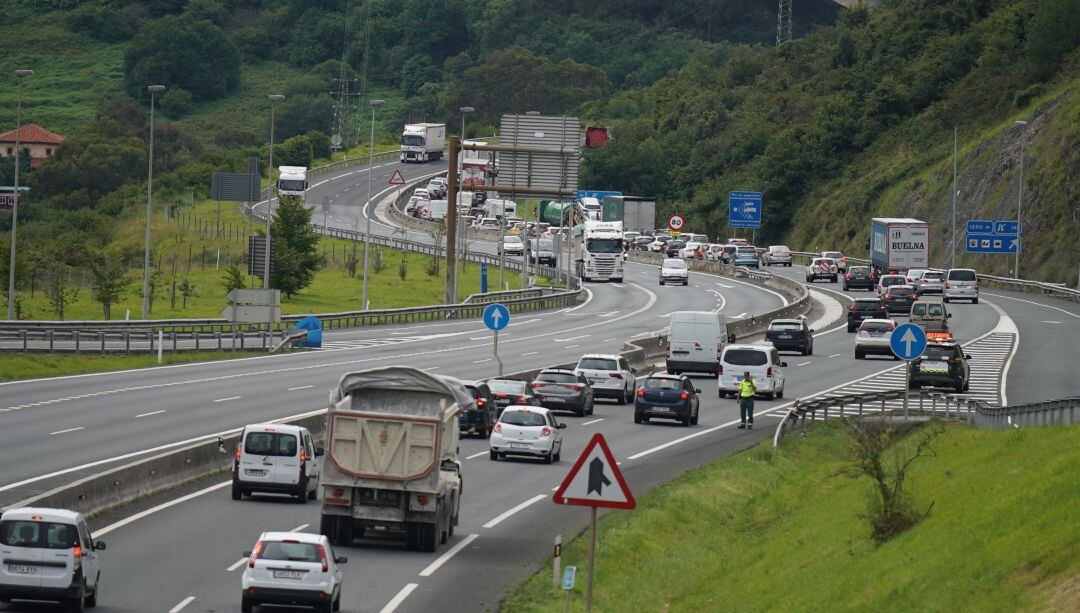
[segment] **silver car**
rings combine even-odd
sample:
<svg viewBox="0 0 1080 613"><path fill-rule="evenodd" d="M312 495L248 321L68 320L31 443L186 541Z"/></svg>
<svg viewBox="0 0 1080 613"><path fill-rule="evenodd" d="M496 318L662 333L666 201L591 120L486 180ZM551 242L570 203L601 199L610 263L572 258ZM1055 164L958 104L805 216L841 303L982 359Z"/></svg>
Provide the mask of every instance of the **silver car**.
<svg viewBox="0 0 1080 613"><path fill-rule="evenodd" d="M950 269L946 275L943 296L944 302L949 302L957 299L970 300L973 304L977 304L979 299L979 287L976 272L971 269Z"/></svg>
<svg viewBox="0 0 1080 613"><path fill-rule="evenodd" d="M927 270L920 278L916 286L917 294L921 296L928 294L943 294L945 283L945 271Z"/></svg>
<svg viewBox="0 0 1080 613"><path fill-rule="evenodd" d="M688 271L686 262L678 258L668 258L662 263L659 274L659 285L674 284L680 284L684 286L688 285Z"/></svg>
<svg viewBox="0 0 1080 613"><path fill-rule="evenodd" d="M857 330L855 342L855 359L862 359L867 355L871 354L893 356L894 359L900 359L892 353L890 345L891 335L897 326L896 322L890 319L864 319Z"/></svg>
<svg viewBox="0 0 1080 613"><path fill-rule="evenodd" d="M787 246L779 245L772 245L762 255L762 263L767 266L778 265L782 265L790 267L792 264L792 254Z"/></svg>

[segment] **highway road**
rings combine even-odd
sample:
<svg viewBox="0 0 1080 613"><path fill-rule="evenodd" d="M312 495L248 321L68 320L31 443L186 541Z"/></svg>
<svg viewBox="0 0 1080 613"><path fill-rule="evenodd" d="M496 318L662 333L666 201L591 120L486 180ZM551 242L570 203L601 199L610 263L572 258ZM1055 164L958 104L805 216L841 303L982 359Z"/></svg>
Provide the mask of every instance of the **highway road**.
<svg viewBox="0 0 1080 613"><path fill-rule="evenodd" d="M564 462L550 466L527 461L490 462L485 440L462 440L465 485L460 525L449 545L433 555L406 551L397 542L374 538L338 550L349 559L342 602L346 611L471 611L495 609L506 590L548 554L555 534L574 535L586 524L587 511L554 505L549 497L592 433L604 432L633 490L638 494L717 457L742 449L769 436L790 399L857 386L890 384L891 360L853 360L853 339L841 325L817 330L813 357L787 354L787 400L758 401L757 430L738 430L736 401L717 399L715 380L697 378L703 397L700 424L689 428L663 424L633 425L631 406L600 401L592 417L565 417ZM0 501L10 500L118 460L253 422L321 409L329 389L344 371L389 363L408 364L467 379L494 375L489 333L477 321L388 327L329 334L327 351L0 385ZM212 480L94 520L96 532L107 544L100 611L231 611L239 608L239 561L263 530L318 529L318 504L303 505L268 495L232 502L224 480ZM632 264L623 284L591 284L589 301L566 311L517 315L499 343L507 372L571 360L586 352L617 351L625 338L652 336L666 325L666 314L676 310L717 310L729 315L761 313L780 304L780 297L749 284L694 272L689 287L657 287L654 267ZM1006 390L1009 402L1076 394L1077 383L1046 367L1048 351L1060 366L1076 356L1079 308L1056 300L987 290L980 305L952 304L954 333L960 340L981 342L973 361L1009 368ZM366 168L322 177L308 197L315 203L332 196L331 222L350 227L371 210L366 205ZM848 301L836 284L816 283L822 304ZM378 164L374 181L384 183L398 164ZM798 266L771 271L801 279ZM436 167L407 166L407 178ZM24 605L0 605L0 610L37 610ZM376 232L391 232L382 220L374 220ZM1015 335L1006 348L996 338Z"/></svg>

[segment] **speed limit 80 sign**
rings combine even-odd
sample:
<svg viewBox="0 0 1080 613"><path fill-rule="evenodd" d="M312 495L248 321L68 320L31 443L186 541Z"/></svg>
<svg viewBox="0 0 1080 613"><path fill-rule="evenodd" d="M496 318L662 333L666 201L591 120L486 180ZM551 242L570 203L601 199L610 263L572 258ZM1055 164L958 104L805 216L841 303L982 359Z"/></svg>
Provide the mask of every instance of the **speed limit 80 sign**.
<svg viewBox="0 0 1080 613"><path fill-rule="evenodd" d="M672 214L668 219L668 226L671 230L676 231L680 231L684 228L685 224L685 218L680 214Z"/></svg>

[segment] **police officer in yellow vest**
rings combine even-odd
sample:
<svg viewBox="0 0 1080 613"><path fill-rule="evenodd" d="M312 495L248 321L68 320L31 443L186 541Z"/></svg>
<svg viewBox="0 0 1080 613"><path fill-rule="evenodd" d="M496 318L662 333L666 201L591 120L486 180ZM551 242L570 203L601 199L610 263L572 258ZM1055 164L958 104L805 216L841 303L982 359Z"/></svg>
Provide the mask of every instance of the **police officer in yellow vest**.
<svg viewBox="0 0 1080 613"><path fill-rule="evenodd" d="M748 371L744 373L744 379L739 384L739 394L740 412L741 424L737 427L740 429L752 429L753 425L754 411L754 399L756 392L756 385Z"/></svg>

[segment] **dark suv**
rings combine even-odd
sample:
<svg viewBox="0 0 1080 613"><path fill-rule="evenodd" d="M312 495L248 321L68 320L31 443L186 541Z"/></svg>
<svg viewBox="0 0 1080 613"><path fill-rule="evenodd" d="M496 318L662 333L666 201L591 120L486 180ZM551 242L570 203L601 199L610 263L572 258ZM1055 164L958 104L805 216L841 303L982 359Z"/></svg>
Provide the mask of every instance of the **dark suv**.
<svg viewBox="0 0 1080 613"><path fill-rule="evenodd" d="M847 319L847 332L853 332L857 330L861 322L865 319L888 319L888 313L883 299L878 297L870 298L858 298L854 300L852 306L848 308Z"/></svg>
<svg viewBox="0 0 1080 613"><path fill-rule="evenodd" d="M876 277L872 271L868 266L851 266L844 275L843 286L843 291L848 291L854 289L863 289L871 291L875 291L877 282Z"/></svg>
<svg viewBox="0 0 1080 613"><path fill-rule="evenodd" d="M813 349L813 330L809 329L804 319L776 319L771 322L765 335L765 340L771 343L778 351L796 351L804 355L812 355Z"/></svg>
<svg viewBox="0 0 1080 613"><path fill-rule="evenodd" d="M924 386L951 387L958 393L969 391L970 381L970 370L967 360L972 357L964 353L963 349L955 342L929 343L921 358L917 358L910 363L910 389L917 389Z"/></svg>
<svg viewBox="0 0 1080 613"><path fill-rule="evenodd" d="M576 373L572 370L551 368L542 370L530 385L531 389L539 401L540 405L553 411L572 411L576 416L592 415L594 410L592 389L584 376Z"/></svg>
<svg viewBox="0 0 1080 613"><path fill-rule="evenodd" d="M462 434L474 433L481 438L488 438L497 419L495 397L486 383L479 381L461 381L467 390L471 393L476 403L476 408L462 413L459 418L459 429Z"/></svg>

